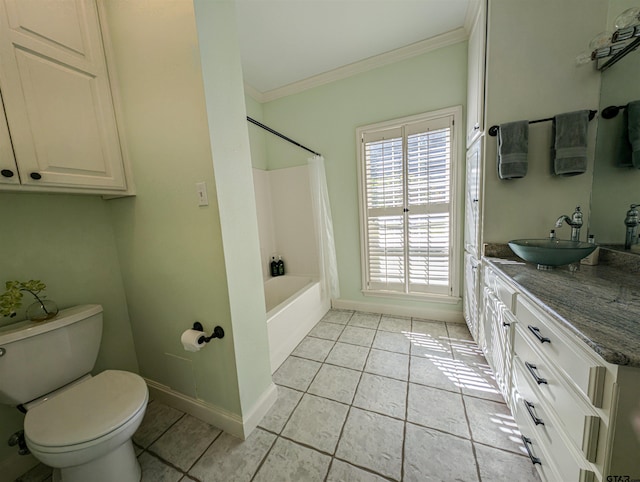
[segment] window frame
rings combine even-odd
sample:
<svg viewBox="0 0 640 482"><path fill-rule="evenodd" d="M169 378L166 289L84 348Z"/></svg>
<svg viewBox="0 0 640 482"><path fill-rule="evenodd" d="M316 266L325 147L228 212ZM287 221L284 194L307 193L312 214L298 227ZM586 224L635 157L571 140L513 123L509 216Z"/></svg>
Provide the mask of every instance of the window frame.
<svg viewBox="0 0 640 482"><path fill-rule="evenodd" d="M360 239L361 279L361 291L362 295L410 300L433 301L444 303L456 303L460 301L462 223L463 215L460 211L461 202L459 198L462 191L462 175L464 170L460 144L462 137L462 106L455 106L363 126L356 128L358 192ZM449 285L448 294L441 294L426 292L406 292L378 289L368 288L368 233L367 229L368 213L366 194L366 164L364 135L400 127L405 125L431 121L448 116L453 117L451 133L450 185L450 222ZM406 134L402 136L403 150L406 144Z"/></svg>

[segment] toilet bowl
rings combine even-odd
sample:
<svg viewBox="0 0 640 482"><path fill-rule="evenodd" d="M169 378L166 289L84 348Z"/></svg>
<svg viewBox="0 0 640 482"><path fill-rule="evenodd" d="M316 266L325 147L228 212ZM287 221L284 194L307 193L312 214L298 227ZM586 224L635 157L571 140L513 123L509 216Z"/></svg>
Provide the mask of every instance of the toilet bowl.
<svg viewBox="0 0 640 482"><path fill-rule="evenodd" d="M24 424L24 438L27 446L34 456L45 464L55 468L54 479L66 482L138 482L140 478L140 467L135 455L131 438L142 421L148 399L148 392L144 379L133 373L110 369L92 377L101 342L104 309L99 305L81 305L62 310L52 319L40 322L26 320L0 327L0 404L17 407L26 413Z"/></svg>
<svg viewBox="0 0 640 482"><path fill-rule="evenodd" d="M70 482L136 482L140 480L140 469L135 456L131 438L139 426L144 415L148 399L148 391L144 380L136 374L114 370L108 370L75 385L28 410L24 423L25 440L32 454L43 463L60 470L54 473L54 479Z"/></svg>

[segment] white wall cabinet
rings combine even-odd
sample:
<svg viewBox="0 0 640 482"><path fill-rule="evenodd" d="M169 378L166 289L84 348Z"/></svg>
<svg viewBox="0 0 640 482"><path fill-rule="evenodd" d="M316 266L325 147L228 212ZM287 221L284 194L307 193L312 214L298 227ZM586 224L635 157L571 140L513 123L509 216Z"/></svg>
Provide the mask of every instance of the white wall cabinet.
<svg viewBox="0 0 640 482"><path fill-rule="evenodd" d="M497 382L511 409L522 436L523 445L544 481L581 482L614 480L614 476L628 476L629 481L640 476L640 462L633 448L638 444L630 422L637 410L640 397L640 369L609 364L559 322L552 317L519 288L518 284L489 265L484 265L481 280L483 290L480 345L495 373Z"/></svg>
<svg viewBox="0 0 640 482"><path fill-rule="evenodd" d="M0 120L0 140L6 136L4 121L6 117L15 159L1 151L0 190L15 190L114 193L124 193L128 186L104 50L97 3L85 0L57 0L53 2L27 2L16 0L0 0L0 84L5 113Z"/></svg>
<svg viewBox="0 0 640 482"><path fill-rule="evenodd" d="M466 178L465 201L465 215L464 242L465 250L477 258L480 258L479 246L480 248L480 230L481 222L480 217L481 201L480 197L481 191L481 170L482 148L483 139L479 138L470 148L467 152L466 161Z"/></svg>
<svg viewBox="0 0 640 482"><path fill-rule="evenodd" d="M484 96L486 29L486 12L485 1L481 0L479 10L473 23L469 34L468 51L468 75L467 98L467 133L466 138L467 149L484 132Z"/></svg>
<svg viewBox="0 0 640 482"><path fill-rule="evenodd" d="M483 147L484 85L485 68L486 2L482 0L471 27L468 45L468 81L467 104L467 142L465 200L464 239L465 259L463 313L469 329L475 340L479 341L478 337L482 327L478 324L480 291L478 266L480 256L481 236L481 182Z"/></svg>
<svg viewBox="0 0 640 482"><path fill-rule="evenodd" d="M479 260L466 251L464 254L464 282L463 305L463 314L470 332L474 340L478 341L479 300L478 297L480 283Z"/></svg>
<svg viewBox="0 0 640 482"><path fill-rule="evenodd" d="M20 181L18 175L9 132L0 95L0 183L19 185Z"/></svg>

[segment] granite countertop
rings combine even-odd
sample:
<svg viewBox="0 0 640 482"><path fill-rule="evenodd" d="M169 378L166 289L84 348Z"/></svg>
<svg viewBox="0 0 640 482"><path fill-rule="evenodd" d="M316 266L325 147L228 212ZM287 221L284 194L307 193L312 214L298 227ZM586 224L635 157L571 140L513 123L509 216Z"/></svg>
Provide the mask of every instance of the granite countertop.
<svg viewBox="0 0 640 482"><path fill-rule="evenodd" d="M580 265L579 271L571 272L566 267L547 271L537 270L536 266L525 262L514 256L504 252L496 254L501 257L483 257L495 269L506 275L517 283L525 294L529 295L540 308L555 318L582 340L605 360L613 364L640 367L640 277L635 269L626 270L614 263L594 266Z"/></svg>

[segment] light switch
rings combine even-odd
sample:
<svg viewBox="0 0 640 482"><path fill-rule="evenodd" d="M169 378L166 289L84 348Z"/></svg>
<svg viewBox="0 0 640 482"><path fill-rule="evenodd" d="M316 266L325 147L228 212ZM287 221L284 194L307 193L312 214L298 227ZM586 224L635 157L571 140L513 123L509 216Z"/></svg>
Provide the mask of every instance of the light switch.
<svg viewBox="0 0 640 482"><path fill-rule="evenodd" d="M198 206L206 206L210 203L208 203L208 199L206 187L206 183L204 182L197 182L196 185L196 190L198 198Z"/></svg>

